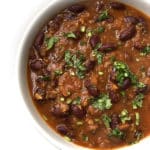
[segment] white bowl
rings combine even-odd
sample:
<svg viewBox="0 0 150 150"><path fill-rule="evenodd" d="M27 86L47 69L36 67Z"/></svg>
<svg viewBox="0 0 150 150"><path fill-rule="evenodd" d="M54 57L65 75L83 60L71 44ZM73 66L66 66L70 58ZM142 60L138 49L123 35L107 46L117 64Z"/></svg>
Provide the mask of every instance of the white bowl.
<svg viewBox="0 0 150 150"><path fill-rule="evenodd" d="M32 20L25 32L20 43L17 58L17 77L19 94L22 96L22 99L25 103L28 112L29 111L30 112L31 120L41 132L49 141L52 144L59 149L66 150L77 150L75 149L82 150L86 150L89 148L84 148L76 145L72 143L67 142L59 135L48 126L41 117L35 107L33 103L30 95L28 86L27 81L27 63L29 50L36 35L40 29L50 17L52 17L56 14L60 12L61 10L74 3L81 1L82 0L53 0L48 3L44 8L41 8L41 11L35 16L34 20ZM142 11L148 15L150 15L150 0L120 0L123 2L131 5L137 8ZM148 137L144 139L139 143L135 145L121 148L119 149L124 150L122 149L128 150L141 149L145 147L146 150L149 145L150 141L150 137Z"/></svg>

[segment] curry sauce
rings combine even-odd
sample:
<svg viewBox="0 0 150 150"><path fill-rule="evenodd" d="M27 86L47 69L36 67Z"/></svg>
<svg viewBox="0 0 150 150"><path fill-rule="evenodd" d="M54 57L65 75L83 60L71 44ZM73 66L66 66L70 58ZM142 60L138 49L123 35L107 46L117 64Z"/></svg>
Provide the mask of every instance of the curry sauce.
<svg viewBox="0 0 150 150"><path fill-rule="evenodd" d="M104 0L89 0L85 3L75 4L67 8L48 21L39 32L29 52L28 65L28 79L31 95L34 103L39 112L48 125L61 135L67 140L83 146L91 148L104 149L116 148L127 145L134 144L150 134L150 121L149 117L150 111L150 26L150 18L138 10L132 7L116 1Z"/></svg>

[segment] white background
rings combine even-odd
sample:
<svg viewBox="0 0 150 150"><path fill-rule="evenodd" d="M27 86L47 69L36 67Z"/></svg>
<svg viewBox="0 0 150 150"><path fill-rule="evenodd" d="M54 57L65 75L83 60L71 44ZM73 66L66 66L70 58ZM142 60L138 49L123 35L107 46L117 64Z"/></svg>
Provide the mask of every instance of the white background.
<svg viewBox="0 0 150 150"><path fill-rule="evenodd" d="M51 146L49 142L41 135L29 120L29 114L25 111L24 104L17 96L17 92L18 92L15 88L14 75L15 63L15 59L17 52L17 48L20 39L26 27L31 20L41 7L47 3L48 3L48 0L0 0L0 150L29 150L27 149L36 150L55 150L55 148Z"/></svg>

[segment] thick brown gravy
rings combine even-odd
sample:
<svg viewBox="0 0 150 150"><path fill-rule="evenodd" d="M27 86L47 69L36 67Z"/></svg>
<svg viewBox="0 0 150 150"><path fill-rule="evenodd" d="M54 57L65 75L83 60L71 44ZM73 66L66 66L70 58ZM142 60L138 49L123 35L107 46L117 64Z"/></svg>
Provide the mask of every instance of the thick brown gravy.
<svg viewBox="0 0 150 150"><path fill-rule="evenodd" d="M66 139L82 146L93 148L114 148L136 143L150 134L150 121L149 117L150 111L150 93L149 89L150 83L150 18L134 8L121 3L108 0L90 0L86 3L73 5L61 12L48 22L38 34L30 50L28 62L28 76L29 86L34 104L43 118L49 125Z"/></svg>

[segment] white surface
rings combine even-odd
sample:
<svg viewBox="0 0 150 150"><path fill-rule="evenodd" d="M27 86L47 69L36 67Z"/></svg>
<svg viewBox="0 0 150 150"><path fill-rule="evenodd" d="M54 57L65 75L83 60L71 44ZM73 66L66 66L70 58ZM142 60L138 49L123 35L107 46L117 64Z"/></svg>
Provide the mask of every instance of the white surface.
<svg viewBox="0 0 150 150"><path fill-rule="evenodd" d="M29 120L29 115L26 111L24 104L17 96L17 91L15 90L14 73L14 69L15 59L17 51L17 46L23 32L26 26L38 11L38 9L49 0L1 0L0 3L0 53L1 51L0 66L1 70L0 77L0 102L1 100L0 107L0 150L24 150L28 149L43 150L57 150L52 146L51 146L47 140L41 135ZM8 85L9 82L9 87Z"/></svg>

